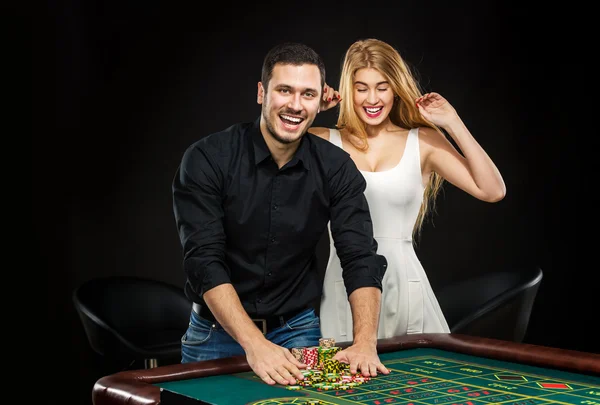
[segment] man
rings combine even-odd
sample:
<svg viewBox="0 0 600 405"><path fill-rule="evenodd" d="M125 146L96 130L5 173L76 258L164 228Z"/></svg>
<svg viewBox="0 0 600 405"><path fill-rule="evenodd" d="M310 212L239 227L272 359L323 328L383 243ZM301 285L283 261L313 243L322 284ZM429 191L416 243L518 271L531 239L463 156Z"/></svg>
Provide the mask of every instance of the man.
<svg viewBox="0 0 600 405"><path fill-rule="evenodd" d="M325 80L325 69L322 59L313 49L301 44L287 43L276 46L266 55L258 88L257 102L262 105L262 113L255 122L238 124L198 140L186 150L173 182L174 213L184 253L184 269L187 275L186 293L194 302L188 330L182 341L182 363L245 354L254 372L268 384L294 384L304 378L300 370L307 367L293 357L289 348L316 346L320 337L319 320L310 306L321 293L315 258L317 244L329 222L345 274L344 284L352 307L355 328L353 345L336 354L336 359L350 364L350 371L372 376L389 372L379 360L376 350L376 333L380 307L382 278L387 264L385 257L376 254L377 245L373 238L371 220L364 194L365 181L349 156L338 147L307 132L319 111Z"/></svg>

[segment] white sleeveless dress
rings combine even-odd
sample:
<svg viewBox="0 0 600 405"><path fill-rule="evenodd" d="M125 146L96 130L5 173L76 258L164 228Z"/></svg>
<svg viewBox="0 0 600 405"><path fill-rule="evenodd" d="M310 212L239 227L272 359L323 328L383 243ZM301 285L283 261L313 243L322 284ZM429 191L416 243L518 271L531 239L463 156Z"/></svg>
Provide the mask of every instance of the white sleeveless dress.
<svg viewBox="0 0 600 405"><path fill-rule="evenodd" d="M378 338L383 338L416 333L450 333L449 328L423 267L417 256L412 243L412 232L422 203L424 189L421 170L418 131L418 127L409 131L406 146L400 161L393 169L380 172L361 171L367 184L365 193L371 213L375 238L378 243L378 253L386 257L388 264L383 281L382 303L378 331ZM342 276L341 264L336 252L329 228L330 253L325 275L320 310L322 336L326 338L333 338L338 342L353 340L352 315ZM337 129L330 129L330 141L343 149L341 134Z"/></svg>

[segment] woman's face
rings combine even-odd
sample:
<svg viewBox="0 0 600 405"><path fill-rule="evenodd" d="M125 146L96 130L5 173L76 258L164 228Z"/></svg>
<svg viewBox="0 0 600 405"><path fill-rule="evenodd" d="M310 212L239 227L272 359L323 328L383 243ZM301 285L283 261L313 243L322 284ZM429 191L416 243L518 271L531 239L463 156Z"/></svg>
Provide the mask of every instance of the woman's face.
<svg viewBox="0 0 600 405"><path fill-rule="evenodd" d="M388 81L378 70L371 68L363 68L356 71L354 78L353 89L353 103L355 111L361 120L367 124L375 126L380 124L386 120L392 108L394 100L394 94Z"/></svg>

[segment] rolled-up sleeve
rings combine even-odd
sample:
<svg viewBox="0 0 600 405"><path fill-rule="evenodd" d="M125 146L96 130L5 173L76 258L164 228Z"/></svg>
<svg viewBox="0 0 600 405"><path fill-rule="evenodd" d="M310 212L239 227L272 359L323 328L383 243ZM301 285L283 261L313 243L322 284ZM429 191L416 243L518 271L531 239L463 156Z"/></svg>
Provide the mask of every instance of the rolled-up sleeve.
<svg viewBox="0 0 600 405"><path fill-rule="evenodd" d="M377 254L377 243L373 236L372 222L367 201L364 193L366 186L365 180L352 161L348 159L330 179L331 201L331 220L330 224L332 236L337 253L341 263L344 282L348 296L355 290L362 287L376 287L382 290L382 281L387 265L386 257Z"/></svg>
<svg viewBox="0 0 600 405"><path fill-rule="evenodd" d="M223 186L223 174L220 168L201 144L195 144L187 149L177 170L172 184L174 215L183 251L184 262L183 266L189 282L195 293L201 296L207 291L218 285L230 282L230 271L225 261L225 246L226 240L223 224L222 190Z"/></svg>

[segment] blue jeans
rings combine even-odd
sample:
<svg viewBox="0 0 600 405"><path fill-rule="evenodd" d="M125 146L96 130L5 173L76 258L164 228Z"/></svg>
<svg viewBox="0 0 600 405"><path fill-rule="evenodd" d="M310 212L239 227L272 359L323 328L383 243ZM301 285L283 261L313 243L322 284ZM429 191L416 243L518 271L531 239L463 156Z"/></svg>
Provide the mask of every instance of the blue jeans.
<svg viewBox="0 0 600 405"><path fill-rule="evenodd" d="M182 354L182 363L209 360L246 354L243 349L220 325L200 317L195 311L191 311L189 326L181 340ZM282 326L272 330L265 335L268 340L277 345L287 348L318 346L321 337L320 322L313 309L307 309L297 315Z"/></svg>

